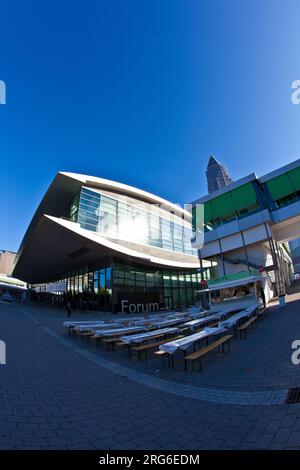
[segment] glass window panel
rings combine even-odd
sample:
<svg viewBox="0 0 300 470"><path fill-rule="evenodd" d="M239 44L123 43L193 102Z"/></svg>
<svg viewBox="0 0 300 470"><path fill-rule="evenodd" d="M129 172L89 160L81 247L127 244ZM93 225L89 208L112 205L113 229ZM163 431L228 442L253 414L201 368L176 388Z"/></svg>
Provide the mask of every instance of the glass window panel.
<svg viewBox="0 0 300 470"><path fill-rule="evenodd" d="M174 224L169 218L169 213L164 217L154 212L150 204L133 202L126 202L131 200L130 198L122 199L112 197L84 187L81 192L78 210L78 214L75 213L76 209L72 209L72 217L78 221L82 227L86 229L114 239L119 238L127 241L145 244L183 253L196 254L196 250L191 247L191 228L183 226L179 223ZM150 208L146 211L147 206Z"/></svg>
<svg viewBox="0 0 300 470"><path fill-rule="evenodd" d="M146 273L146 287L149 288L154 288L155 284L155 277L154 273Z"/></svg>
<svg viewBox="0 0 300 470"><path fill-rule="evenodd" d="M166 287L171 286L171 276L169 272L164 272L163 277L164 286Z"/></svg>
<svg viewBox="0 0 300 470"><path fill-rule="evenodd" d="M175 288L177 289L172 289L173 305L174 308L176 308L180 306L181 304L180 298L179 289Z"/></svg>
<svg viewBox="0 0 300 470"><path fill-rule="evenodd" d="M178 287L178 274L176 273L172 273L171 277L172 285L173 288Z"/></svg>
<svg viewBox="0 0 300 470"><path fill-rule="evenodd" d="M103 235L113 238L118 238L118 222L117 224L118 216L118 201L108 197L102 195L100 204L99 215L99 220L98 231Z"/></svg>
<svg viewBox="0 0 300 470"><path fill-rule="evenodd" d="M299 191L300 189L300 167L298 167L293 170L292 170L288 173L293 185L294 186L296 191Z"/></svg>
<svg viewBox="0 0 300 470"><path fill-rule="evenodd" d="M211 206L210 202L208 201L209 202L205 202L204 207L204 222L206 223L210 223L213 217ZM197 215L197 210L196 213Z"/></svg>
<svg viewBox="0 0 300 470"><path fill-rule="evenodd" d="M88 277L88 273L85 273L83 276L83 290L88 291L88 283L89 279Z"/></svg>
<svg viewBox="0 0 300 470"><path fill-rule="evenodd" d="M107 289L111 289L112 283L111 274L112 276L111 272L112 273L111 267L107 267L109 268L106 268L106 287Z"/></svg>
<svg viewBox="0 0 300 470"><path fill-rule="evenodd" d="M187 303L188 305L192 305L193 303L193 292L191 288L188 288L186 291L187 299Z"/></svg>
<svg viewBox="0 0 300 470"><path fill-rule="evenodd" d="M80 275L78 277L78 292L81 293L82 293L83 289L83 277L84 276Z"/></svg>
<svg viewBox="0 0 300 470"><path fill-rule="evenodd" d="M158 287L162 287L163 285L163 274L161 272L157 271L155 274L155 286Z"/></svg>
<svg viewBox="0 0 300 470"><path fill-rule="evenodd" d="M105 290L105 269L101 269L99 273L99 283L100 293L103 293Z"/></svg>
<svg viewBox="0 0 300 470"><path fill-rule="evenodd" d="M218 197L210 201L214 218L220 218L230 216L234 214L235 210L232 198L231 199L230 193L227 193L223 195Z"/></svg>
<svg viewBox="0 0 300 470"><path fill-rule="evenodd" d="M270 180L266 183L269 189L271 196L273 199L275 201L288 195L295 192L295 191L289 178L287 174L283 174Z"/></svg>
<svg viewBox="0 0 300 470"><path fill-rule="evenodd" d="M185 287L181 287L180 290L180 297L181 305L185 305L187 302L187 298L186 291Z"/></svg>
<svg viewBox="0 0 300 470"><path fill-rule="evenodd" d="M241 186L230 192L234 202L234 206L237 211L239 211L247 209L253 209L254 207L258 207L258 203L256 195L256 193L252 184L253 183L248 183L246 184Z"/></svg>
<svg viewBox="0 0 300 470"><path fill-rule="evenodd" d="M146 278L145 273L140 271L136 271L136 285L139 286L145 286Z"/></svg>
<svg viewBox="0 0 300 470"><path fill-rule="evenodd" d="M78 209L79 205L80 196L80 192L78 192L74 198L72 202L70 213L70 217L71 221L76 222L77 222Z"/></svg>
<svg viewBox="0 0 300 470"><path fill-rule="evenodd" d="M95 293L98 293L99 289L99 273L100 272L96 271L94 273L94 289Z"/></svg>

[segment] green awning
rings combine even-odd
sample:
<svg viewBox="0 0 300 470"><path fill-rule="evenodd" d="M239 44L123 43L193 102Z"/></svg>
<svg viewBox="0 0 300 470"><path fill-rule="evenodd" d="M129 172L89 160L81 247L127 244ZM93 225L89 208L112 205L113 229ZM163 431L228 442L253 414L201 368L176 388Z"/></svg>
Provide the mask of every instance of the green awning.
<svg viewBox="0 0 300 470"><path fill-rule="evenodd" d="M204 221L205 223L209 223L213 218L213 216L211 206L209 201L204 204Z"/></svg>
<svg viewBox="0 0 300 470"><path fill-rule="evenodd" d="M222 217L226 217L231 215L233 214L235 210L233 200L231 196L230 192L229 192L210 201L214 218Z"/></svg>
<svg viewBox="0 0 300 470"><path fill-rule="evenodd" d="M234 201L234 205L236 210L239 211L252 207L257 204L257 200L255 191L253 186L251 182L241 186L231 191L231 194Z"/></svg>
<svg viewBox="0 0 300 470"><path fill-rule="evenodd" d="M296 191L299 191L300 189L300 167L298 167L293 170L292 170L288 173L294 187Z"/></svg>
<svg viewBox="0 0 300 470"><path fill-rule="evenodd" d="M274 201L275 201L295 192L295 191L287 173L284 174L267 181L267 185L269 189L271 195Z"/></svg>

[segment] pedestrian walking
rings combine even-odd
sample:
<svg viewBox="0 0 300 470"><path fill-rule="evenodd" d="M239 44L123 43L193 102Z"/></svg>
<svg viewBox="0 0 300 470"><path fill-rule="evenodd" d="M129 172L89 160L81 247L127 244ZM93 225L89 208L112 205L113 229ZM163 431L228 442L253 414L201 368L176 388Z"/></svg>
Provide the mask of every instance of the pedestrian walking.
<svg viewBox="0 0 300 470"><path fill-rule="evenodd" d="M261 286L260 291L260 296L264 309L266 306L266 299L264 291L264 290Z"/></svg>
<svg viewBox="0 0 300 470"><path fill-rule="evenodd" d="M69 300L66 305L66 307L68 318L70 318L72 311L72 306Z"/></svg>

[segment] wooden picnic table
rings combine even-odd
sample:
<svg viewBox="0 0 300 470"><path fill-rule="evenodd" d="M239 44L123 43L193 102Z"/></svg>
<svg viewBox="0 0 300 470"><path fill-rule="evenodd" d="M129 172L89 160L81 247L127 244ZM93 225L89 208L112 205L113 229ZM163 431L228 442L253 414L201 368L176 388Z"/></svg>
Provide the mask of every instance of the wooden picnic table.
<svg viewBox="0 0 300 470"><path fill-rule="evenodd" d="M96 339L96 343L98 343L100 347L103 347L103 343L107 344L107 349L110 345L111 346L113 351L114 349L114 344L118 341L120 337L126 334L129 334L139 332L147 331L147 328L142 326L133 326L131 327L119 328L115 329L105 330L99 330L95 331L94 339L95 338Z"/></svg>
<svg viewBox="0 0 300 470"><path fill-rule="evenodd" d="M140 344L145 342L145 341L154 339L162 337L179 331L179 329L177 328L165 328L163 329L153 330L153 331L145 333L141 333L136 335L123 336L119 339L127 344L133 343L136 344Z"/></svg>
<svg viewBox="0 0 300 470"><path fill-rule="evenodd" d="M103 323L99 325L86 325L82 326L82 325L74 327L76 328L74 329L80 332L85 331L93 331L91 330L99 331L103 329L115 329L120 327L121 325L117 323Z"/></svg>
<svg viewBox="0 0 300 470"><path fill-rule="evenodd" d="M222 326L228 329L233 327L237 325L240 321L241 319L248 318L254 313L258 306L259 305L254 305L249 307L241 311L225 320L220 323L220 326Z"/></svg>
<svg viewBox="0 0 300 470"><path fill-rule="evenodd" d="M196 349L196 344L200 345L202 340L206 338L206 342L208 345L208 338L212 336L217 336L222 334L226 332L226 329L218 326L219 327L208 327L201 331L185 337L163 344L159 346L159 350L168 355L171 356L171 366L174 367L174 361L173 356L175 352L179 350L183 351L184 366L184 370L187 370L187 366L185 358L187 354L188 349L192 346L195 353Z"/></svg>
<svg viewBox="0 0 300 470"><path fill-rule="evenodd" d="M68 328L71 327L86 325L91 324L96 324L94 323L101 324L105 322L103 321L96 321L90 320L92 321L65 321L64 320L63 325Z"/></svg>
<svg viewBox="0 0 300 470"><path fill-rule="evenodd" d="M95 336L98 337L102 337L100 336L106 337L121 336L127 334L125 333L137 332L141 332L147 330L145 327L141 326L131 326L133 327L117 328L118 329L96 330L95 332Z"/></svg>
<svg viewBox="0 0 300 470"><path fill-rule="evenodd" d="M158 328L171 326L173 325L177 325L184 322L186 320L183 318L174 318L170 319L156 322L152 322L153 325L158 327Z"/></svg>
<svg viewBox="0 0 300 470"><path fill-rule="evenodd" d="M202 318L200 319L195 319L187 322L182 326L186 326L188 327L193 331L194 329L203 325L205 325L211 322L211 321L218 320L218 316L214 315L210 315L212 316Z"/></svg>
<svg viewBox="0 0 300 470"><path fill-rule="evenodd" d="M170 341L170 337L180 337L176 334L180 332L179 328L178 328L172 327L174 328L167 328L155 330L150 332L133 335L125 336L120 338L121 343L117 344L122 344L126 349L129 357L133 357L133 352L137 352L137 357L140 361L144 357L146 361L148 357L148 352L156 348L165 342Z"/></svg>
<svg viewBox="0 0 300 470"><path fill-rule="evenodd" d="M198 342L211 336L217 335L222 333L226 331L224 327L218 327L208 327L201 331L184 337L178 340L172 341L163 345L161 345L159 349L165 352L170 354L174 354L176 350L181 350L185 351L192 345Z"/></svg>

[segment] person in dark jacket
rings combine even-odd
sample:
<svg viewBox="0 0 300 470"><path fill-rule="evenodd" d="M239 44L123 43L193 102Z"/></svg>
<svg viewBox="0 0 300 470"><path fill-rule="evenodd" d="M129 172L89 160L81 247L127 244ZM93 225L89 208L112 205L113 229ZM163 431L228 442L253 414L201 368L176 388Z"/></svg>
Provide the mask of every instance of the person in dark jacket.
<svg viewBox="0 0 300 470"><path fill-rule="evenodd" d="M66 305L66 307L68 318L70 318L72 311L72 306L69 300Z"/></svg>
<svg viewBox="0 0 300 470"><path fill-rule="evenodd" d="M264 290L263 288L260 288L260 297L262 301L264 309L266 306L266 300Z"/></svg>

